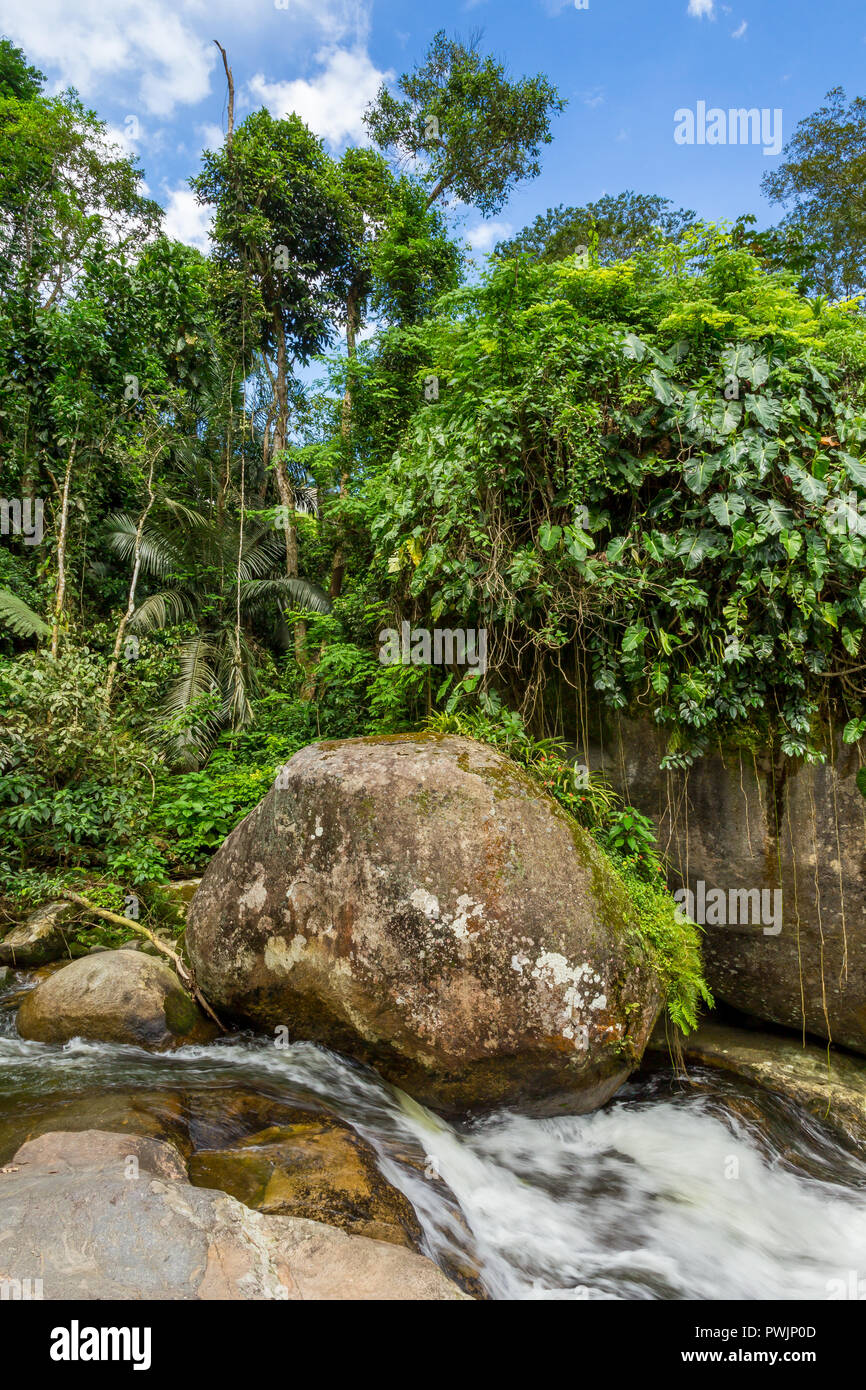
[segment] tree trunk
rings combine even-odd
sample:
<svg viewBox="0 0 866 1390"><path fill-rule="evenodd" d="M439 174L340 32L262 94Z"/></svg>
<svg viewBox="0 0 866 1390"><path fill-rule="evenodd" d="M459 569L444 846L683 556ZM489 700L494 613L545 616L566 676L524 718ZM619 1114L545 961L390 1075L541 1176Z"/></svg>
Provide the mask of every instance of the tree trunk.
<svg viewBox="0 0 866 1390"><path fill-rule="evenodd" d="M142 539L147 518L155 500L153 485L154 468L159 451L152 457L148 478L148 501L140 516L136 531L133 556L133 568L128 595L127 607L118 625L113 652L105 687L106 702L110 704L113 685L115 680L123 641L128 624L135 609L137 583L140 574Z"/></svg>
<svg viewBox="0 0 866 1390"><path fill-rule="evenodd" d="M344 451L344 462L340 485L340 497L344 497L348 484L352 424L353 402L351 376L346 382L341 411L341 434ZM346 308L346 327L347 359L350 366L356 360L356 341L360 325L361 285L357 279L350 288ZM343 541L338 532L337 544L333 559L328 595L333 599L341 594L345 571Z"/></svg>
<svg viewBox="0 0 866 1390"><path fill-rule="evenodd" d="M77 444L77 438L72 444L65 472L61 508L61 513L57 552L57 580L55 594L53 624L51 644L51 657L56 658L58 654L61 623L65 601L66 587L66 556L68 532L69 500L73 467Z"/></svg>

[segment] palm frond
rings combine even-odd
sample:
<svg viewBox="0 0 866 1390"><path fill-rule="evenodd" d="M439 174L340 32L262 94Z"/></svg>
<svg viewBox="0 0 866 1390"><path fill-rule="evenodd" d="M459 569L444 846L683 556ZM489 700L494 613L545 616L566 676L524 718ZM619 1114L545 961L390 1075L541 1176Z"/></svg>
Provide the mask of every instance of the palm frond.
<svg viewBox="0 0 866 1390"><path fill-rule="evenodd" d="M183 562L183 555L174 538L168 532L149 524L142 533L140 554L142 567L147 573L161 577L177 569ZM108 542L122 560L132 560L135 551L138 521L128 513L115 513L107 519Z"/></svg>
<svg viewBox="0 0 866 1390"><path fill-rule="evenodd" d="M220 655L219 647L203 636L197 635L183 642L178 650L179 675L163 701L164 726L161 730L161 740L170 762L178 767L188 769L199 767L207 756L224 721L224 711L208 706L207 697L219 695L220 687L216 669Z"/></svg>
<svg viewBox="0 0 866 1390"><path fill-rule="evenodd" d="M51 632L50 626L21 599L9 590L0 589L0 621L10 628L20 637L48 637Z"/></svg>
<svg viewBox="0 0 866 1390"><path fill-rule="evenodd" d="M149 596L137 605L130 619L129 628L133 631L147 631L165 628L194 615L194 606L188 595L178 590L165 590Z"/></svg>
<svg viewBox="0 0 866 1390"><path fill-rule="evenodd" d="M326 614L331 611L331 601L326 593L312 581L299 577L279 576L249 581L241 585L241 603L244 608L253 611L263 608L273 599L288 600L295 608L308 610L312 612Z"/></svg>

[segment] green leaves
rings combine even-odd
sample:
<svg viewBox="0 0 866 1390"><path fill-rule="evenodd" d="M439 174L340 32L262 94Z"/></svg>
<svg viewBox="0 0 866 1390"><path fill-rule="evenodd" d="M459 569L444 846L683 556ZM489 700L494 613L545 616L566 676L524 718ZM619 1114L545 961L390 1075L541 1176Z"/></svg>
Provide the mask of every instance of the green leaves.
<svg viewBox="0 0 866 1390"><path fill-rule="evenodd" d="M10 628L21 637L48 637L51 632L51 627L21 599L8 590L0 589L0 622Z"/></svg>
<svg viewBox="0 0 866 1390"><path fill-rule="evenodd" d="M720 465L718 457L707 456L691 460L684 467L683 476L687 486L695 493L699 495L703 493L718 471Z"/></svg>
<svg viewBox="0 0 866 1390"><path fill-rule="evenodd" d="M672 405L675 399L675 391L669 380L655 367L649 374L648 379L656 399L666 406Z"/></svg>
<svg viewBox="0 0 866 1390"><path fill-rule="evenodd" d="M745 501L739 494L716 494L708 502L708 509L717 522L724 527L732 528L735 520L744 514L746 507Z"/></svg>
<svg viewBox="0 0 866 1390"><path fill-rule="evenodd" d="M745 398L745 407L750 417L756 419L760 425L770 433L774 433L778 428L781 417L782 407L780 402L764 397L747 394Z"/></svg>
<svg viewBox="0 0 866 1390"><path fill-rule="evenodd" d="M790 461L787 466L787 473L796 491L809 503L814 503L826 497L828 492L827 485L809 473L798 464Z"/></svg>
<svg viewBox="0 0 866 1390"><path fill-rule="evenodd" d="M546 522L541 525L538 534L538 540L539 544L543 550L549 551L555 548L561 540L563 532L561 527Z"/></svg>

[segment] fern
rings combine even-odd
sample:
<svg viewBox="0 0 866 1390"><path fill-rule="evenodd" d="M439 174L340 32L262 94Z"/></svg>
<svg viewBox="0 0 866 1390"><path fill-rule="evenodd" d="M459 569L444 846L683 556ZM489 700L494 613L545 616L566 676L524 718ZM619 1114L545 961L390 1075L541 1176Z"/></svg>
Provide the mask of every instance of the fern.
<svg viewBox="0 0 866 1390"><path fill-rule="evenodd" d="M0 589L0 621L10 628L19 636L24 638L31 637L43 638L49 636L51 631L50 626L23 601L9 590Z"/></svg>

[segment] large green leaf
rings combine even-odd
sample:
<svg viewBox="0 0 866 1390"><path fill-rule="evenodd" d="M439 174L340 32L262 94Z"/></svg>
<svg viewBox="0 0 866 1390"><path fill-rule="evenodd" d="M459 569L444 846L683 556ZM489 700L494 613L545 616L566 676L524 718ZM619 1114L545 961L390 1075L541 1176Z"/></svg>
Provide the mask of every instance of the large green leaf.
<svg viewBox="0 0 866 1390"><path fill-rule="evenodd" d="M699 495L704 492L720 466L717 458L710 456L702 458L691 460L685 465L683 474L684 480L691 491Z"/></svg>
<svg viewBox="0 0 866 1390"><path fill-rule="evenodd" d="M19 637L48 637L51 632L50 626L22 600L10 591L0 588L0 622L11 628Z"/></svg>
<svg viewBox="0 0 866 1390"><path fill-rule="evenodd" d="M708 509L719 524L727 528L731 528L736 518L744 514L746 507L745 501L739 494L733 493L725 495L720 493L713 496L708 503Z"/></svg>

